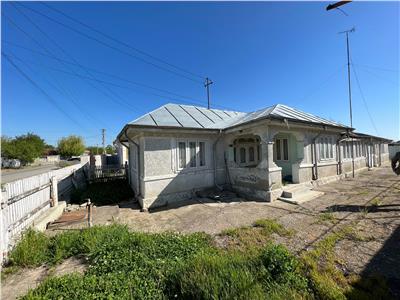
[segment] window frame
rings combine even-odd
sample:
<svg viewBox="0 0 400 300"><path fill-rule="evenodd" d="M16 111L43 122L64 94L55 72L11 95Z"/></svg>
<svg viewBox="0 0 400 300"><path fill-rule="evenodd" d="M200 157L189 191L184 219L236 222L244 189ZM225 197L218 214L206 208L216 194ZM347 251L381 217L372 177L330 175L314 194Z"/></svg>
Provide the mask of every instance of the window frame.
<svg viewBox="0 0 400 300"><path fill-rule="evenodd" d="M275 145L275 150L276 156L275 154L276 161L281 161L286 162L290 160L289 157L290 156L289 151L289 139L287 138L276 138L275 141L276 147ZM285 139L286 141L286 151L287 157L285 160ZM278 144L279 146L279 152L278 149ZM278 159L278 155L279 153L279 157Z"/></svg>
<svg viewBox="0 0 400 300"><path fill-rule="evenodd" d="M336 152L335 154L334 143L334 138L331 136L323 136L318 139L319 155L319 161L330 161L335 160Z"/></svg>
<svg viewBox="0 0 400 300"><path fill-rule="evenodd" d="M199 139L188 138L186 139L176 139L176 167L179 172L183 170L187 171L208 168L207 149L207 144L208 146L207 140ZM185 166L181 168L180 161L181 163L180 149L179 147L180 143L185 143ZM200 165L201 160L200 151L200 143L204 143L204 164ZM191 165L192 159L190 143L195 143L194 167Z"/></svg>

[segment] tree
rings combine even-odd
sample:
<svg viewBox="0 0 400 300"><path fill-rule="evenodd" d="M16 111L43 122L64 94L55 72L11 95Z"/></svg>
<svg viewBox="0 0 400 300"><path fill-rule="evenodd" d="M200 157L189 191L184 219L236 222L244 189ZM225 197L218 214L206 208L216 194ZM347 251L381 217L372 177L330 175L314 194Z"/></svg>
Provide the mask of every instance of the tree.
<svg viewBox="0 0 400 300"><path fill-rule="evenodd" d="M109 154L114 154L115 152L115 147L111 145L107 145L105 151L106 149L106 153Z"/></svg>
<svg viewBox="0 0 400 300"><path fill-rule="evenodd" d="M86 148L88 149L86 150L90 151L90 154L95 155L100 154L98 155L103 154L103 148L95 146L91 146Z"/></svg>
<svg viewBox="0 0 400 300"><path fill-rule="evenodd" d="M85 146L82 138L78 136L72 135L70 135L70 136L62 138L58 143L58 150L61 155L65 157L75 156L79 156L80 155L84 152L85 148Z"/></svg>
<svg viewBox="0 0 400 300"><path fill-rule="evenodd" d="M29 163L33 162L35 158L40 157L43 153L45 145L44 140L37 135L32 133L27 133L26 135L22 135L12 138L2 137L1 142L2 149L1 153L3 157L18 159L25 163Z"/></svg>

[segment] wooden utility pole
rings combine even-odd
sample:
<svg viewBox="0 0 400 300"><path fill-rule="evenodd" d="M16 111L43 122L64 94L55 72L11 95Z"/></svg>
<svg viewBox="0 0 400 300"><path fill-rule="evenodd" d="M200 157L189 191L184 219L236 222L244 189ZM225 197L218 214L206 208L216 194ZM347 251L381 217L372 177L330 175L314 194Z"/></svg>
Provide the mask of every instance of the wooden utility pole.
<svg viewBox="0 0 400 300"><path fill-rule="evenodd" d="M350 58L349 34L350 33L355 31L355 28L352 28L352 29L341 32L338 33L341 34L345 33L346 35L347 58L348 88L349 101L350 121L350 127L353 128L352 111L352 100L351 87ZM352 168L352 173L353 179L355 176L355 172L354 167L355 169L354 162L354 141L352 136L351 138L351 142Z"/></svg>
<svg viewBox="0 0 400 300"><path fill-rule="evenodd" d="M210 109L210 104L209 89L209 85L213 84L213 82L207 77L205 82L204 85L206 87L207 93L207 98L208 104L207 108Z"/></svg>

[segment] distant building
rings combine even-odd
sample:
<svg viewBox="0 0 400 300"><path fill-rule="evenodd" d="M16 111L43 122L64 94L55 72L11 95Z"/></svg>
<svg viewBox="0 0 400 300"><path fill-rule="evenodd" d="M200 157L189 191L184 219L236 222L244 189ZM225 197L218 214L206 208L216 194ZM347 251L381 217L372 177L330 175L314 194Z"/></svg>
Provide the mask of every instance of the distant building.
<svg viewBox="0 0 400 300"><path fill-rule="evenodd" d="M244 197L266 201L272 201L281 196L288 188L300 183L322 183L340 178L352 172L352 152L354 152L354 166L356 171L379 166L388 161L389 156L387 139L354 132L353 128L318 117L281 104L276 105L250 113L237 112L174 104L167 104L127 124L117 137L118 142L129 150L129 179L142 207L147 209L190 198L195 191L211 187L223 187L228 186Z"/></svg>

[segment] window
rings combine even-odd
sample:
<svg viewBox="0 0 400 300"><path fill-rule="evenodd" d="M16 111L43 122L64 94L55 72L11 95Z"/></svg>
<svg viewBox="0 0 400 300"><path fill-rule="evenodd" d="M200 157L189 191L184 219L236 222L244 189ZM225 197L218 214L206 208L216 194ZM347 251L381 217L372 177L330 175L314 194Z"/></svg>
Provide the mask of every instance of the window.
<svg viewBox="0 0 400 300"><path fill-rule="evenodd" d="M202 167L206 166L206 142L202 141L195 141L191 140L187 141L182 141L178 141L177 157L178 169Z"/></svg>
<svg viewBox="0 0 400 300"><path fill-rule="evenodd" d="M254 156L254 147L249 147L249 162L254 162L255 157Z"/></svg>
<svg viewBox="0 0 400 300"><path fill-rule="evenodd" d="M186 143L184 142L180 142L178 143L179 155L179 168L185 168L186 166Z"/></svg>
<svg viewBox="0 0 400 300"><path fill-rule="evenodd" d="M240 150L240 163L246 163L246 149L243 147L241 147Z"/></svg>
<svg viewBox="0 0 400 300"><path fill-rule="evenodd" d="M277 160L281 160L281 140L279 139L277 140L276 141L276 156Z"/></svg>
<svg viewBox="0 0 400 300"><path fill-rule="evenodd" d="M276 145L275 150L276 148L276 158L278 161L281 160L287 161L289 159L288 144L288 139L276 139L275 143Z"/></svg>
<svg viewBox="0 0 400 300"><path fill-rule="evenodd" d="M334 159L334 153L333 148L334 146L332 137L324 137L319 139L319 148L320 160Z"/></svg>
<svg viewBox="0 0 400 300"><path fill-rule="evenodd" d="M258 163L260 155L259 150L260 149L259 145L260 141L258 137L252 137L244 136L234 140L233 145L234 149L233 150L234 157L234 161L242 167L254 167Z"/></svg>
<svg viewBox="0 0 400 300"><path fill-rule="evenodd" d="M189 142L190 158L190 167L196 167L196 142Z"/></svg>
<svg viewBox="0 0 400 300"><path fill-rule="evenodd" d="M205 142L199 142L199 162L200 166L205 166Z"/></svg>

